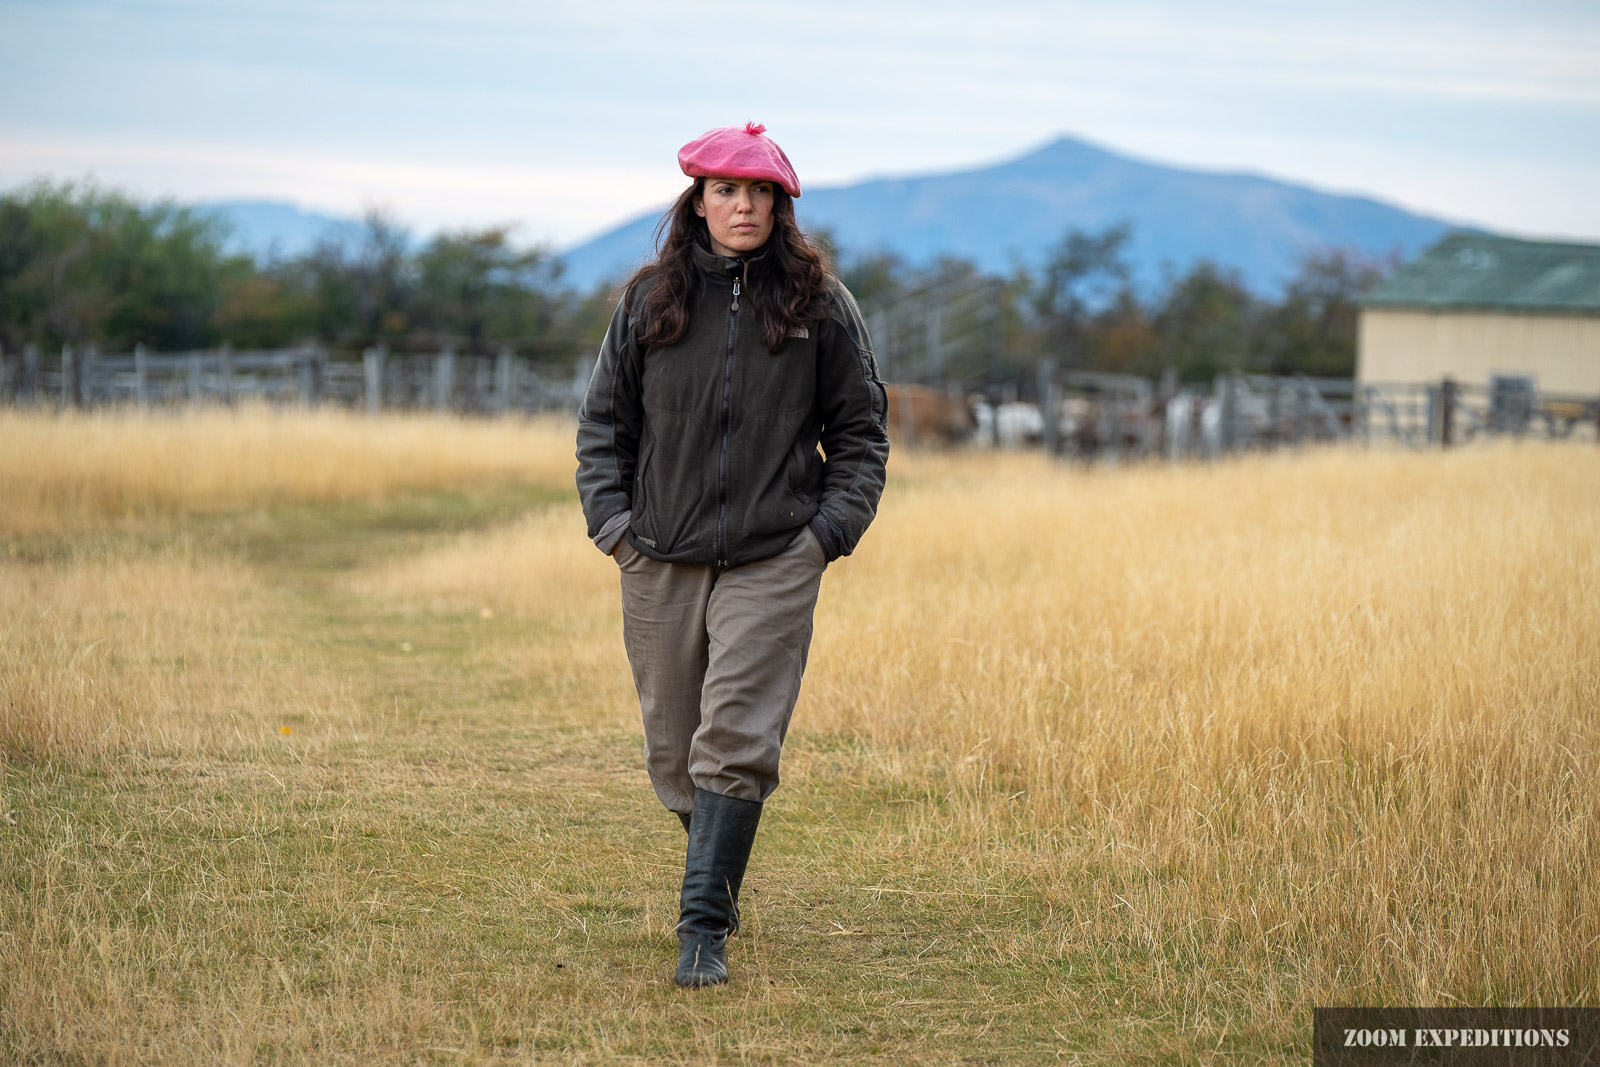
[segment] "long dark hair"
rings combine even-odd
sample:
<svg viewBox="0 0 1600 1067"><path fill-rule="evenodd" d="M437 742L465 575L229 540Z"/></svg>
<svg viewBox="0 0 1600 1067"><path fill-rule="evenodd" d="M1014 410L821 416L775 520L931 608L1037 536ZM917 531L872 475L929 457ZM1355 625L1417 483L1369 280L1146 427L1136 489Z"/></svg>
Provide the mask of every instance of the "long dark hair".
<svg viewBox="0 0 1600 1067"><path fill-rule="evenodd" d="M823 316L829 293L830 266L823 252L810 243L797 225L791 197L774 182L773 229L765 245L750 260L747 286L752 307L760 316L763 340L771 353L776 354L792 331ZM708 226L693 204L703 194L705 178L698 178L677 199L656 229L657 259L636 272L623 289L630 295L639 283L651 283L645 300L639 341L645 348L672 344L681 339L688 329L691 306L705 283L691 256L694 245L711 250Z"/></svg>

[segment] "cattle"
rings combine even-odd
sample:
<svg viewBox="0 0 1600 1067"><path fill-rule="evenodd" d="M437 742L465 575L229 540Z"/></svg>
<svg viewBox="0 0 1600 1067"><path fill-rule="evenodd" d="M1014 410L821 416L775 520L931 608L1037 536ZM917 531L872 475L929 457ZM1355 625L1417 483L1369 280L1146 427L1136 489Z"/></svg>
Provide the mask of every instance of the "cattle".
<svg viewBox="0 0 1600 1067"><path fill-rule="evenodd" d="M915 385L886 385L889 433L903 443L920 446L950 446L970 442L977 428L977 423L966 399L927 386Z"/></svg>
<svg viewBox="0 0 1600 1067"><path fill-rule="evenodd" d="M1044 418L1038 406L1032 403L1016 401L1008 401L992 407L986 420L992 427L991 436L985 443L991 443L1002 449L1015 449L1037 443L1042 439L1044 428Z"/></svg>

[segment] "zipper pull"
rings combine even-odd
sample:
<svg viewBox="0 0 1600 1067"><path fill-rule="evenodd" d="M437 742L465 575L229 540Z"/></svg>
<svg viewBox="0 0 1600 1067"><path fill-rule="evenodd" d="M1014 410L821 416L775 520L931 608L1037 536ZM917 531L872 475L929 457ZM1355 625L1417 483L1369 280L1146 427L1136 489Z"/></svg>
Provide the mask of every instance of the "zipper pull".
<svg viewBox="0 0 1600 1067"><path fill-rule="evenodd" d="M736 313L739 309L739 296L741 291L740 282L736 279L733 283L733 300L731 306L731 310Z"/></svg>

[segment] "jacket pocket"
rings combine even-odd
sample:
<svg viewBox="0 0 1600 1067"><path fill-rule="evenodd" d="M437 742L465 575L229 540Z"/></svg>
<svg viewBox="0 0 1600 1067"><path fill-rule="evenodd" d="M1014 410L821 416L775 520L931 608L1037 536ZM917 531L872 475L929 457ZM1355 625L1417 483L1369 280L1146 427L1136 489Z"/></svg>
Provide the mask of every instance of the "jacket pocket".
<svg viewBox="0 0 1600 1067"><path fill-rule="evenodd" d="M807 454L803 444L797 443L791 447L787 460L788 486L790 493L803 503L809 505L812 501L812 496L809 490L811 459Z"/></svg>
<svg viewBox="0 0 1600 1067"><path fill-rule="evenodd" d="M645 523L648 504L648 477L650 462L655 452L655 441L651 439L643 445L635 475L633 495L631 502L632 517L629 524L635 528L648 529Z"/></svg>

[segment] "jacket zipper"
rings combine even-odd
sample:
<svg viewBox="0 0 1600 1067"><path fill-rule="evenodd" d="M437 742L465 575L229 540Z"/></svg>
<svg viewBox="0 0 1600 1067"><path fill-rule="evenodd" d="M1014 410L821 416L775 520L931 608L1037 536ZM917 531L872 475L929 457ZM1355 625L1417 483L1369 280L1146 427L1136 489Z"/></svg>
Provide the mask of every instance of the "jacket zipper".
<svg viewBox="0 0 1600 1067"><path fill-rule="evenodd" d="M719 511L715 554L718 566L727 566L726 551L726 516L728 489L727 478L728 455L731 418L731 379L736 331L736 317L739 310L740 280L736 277L733 282L731 303L729 313L720 426L721 432L721 444L719 462L719 488L718 497Z"/></svg>

